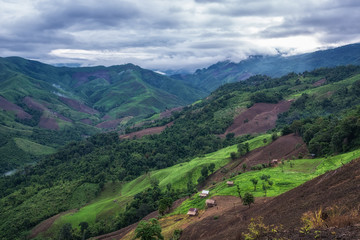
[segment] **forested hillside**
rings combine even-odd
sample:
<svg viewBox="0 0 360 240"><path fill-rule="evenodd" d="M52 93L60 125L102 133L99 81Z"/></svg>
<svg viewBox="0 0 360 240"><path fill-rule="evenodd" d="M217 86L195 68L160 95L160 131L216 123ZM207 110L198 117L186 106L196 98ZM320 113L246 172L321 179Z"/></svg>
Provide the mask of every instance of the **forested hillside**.
<svg viewBox="0 0 360 240"><path fill-rule="evenodd" d="M0 237L15 239L29 234L29 230L41 221L61 212L81 207L98 197L118 193L123 185L140 176L152 183L143 191L135 192L141 186L133 185L119 201L117 207L109 211L104 208L91 220L88 233L90 237L115 230L137 221L166 202L161 200L169 196L171 202L182 196L192 195L195 185L203 181L199 178L183 183L181 187L163 186L148 174L152 171L163 169L178 164L184 164L197 157L208 161L204 155L231 146L236 149L238 145L255 137L248 135L236 137L231 132L220 138L232 123L234 118L256 103L275 103L282 101L291 100L292 104L289 111L278 116L277 128L269 130L269 136L260 138L262 145L270 141L269 137L275 140L279 131L284 134L293 133L300 135L307 144L310 151L318 156L324 156L357 149L360 145L359 104L360 66L346 66L348 67L325 68L299 74L291 73L279 78L273 78L263 75L254 76L245 81L223 85L207 98L185 108L171 117L143 125L142 128L162 125L173 121L172 125L159 134L146 136L138 139L120 140L117 133L105 133L96 135L79 142L73 142L57 152L43 159L34 166L29 166L14 175L0 178L1 208ZM63 226L58 226L48 233L55 238ZM195 165L194 169L199 175L204 165L204 161L201 165ZM229 154L222 161L223 166L231 159ZM217 163L212 170L218 170L221 165ZM72 228L78 228L78 237L80 228L74 224Z"/></svg>
<svg viewBox="0 0 360 240"><path fill-rule="evenodd" d="M131 64L108 67L96 67L78 68L56 67L45 64L16 57L0 58L0 130L1 134L0 155L0 174L13 169L27 163L33 163L38 160L39 156L54 152L58 148L71 141L78 141L99 132L114 130L122 131L126 128L149 116L171 108L186 105L204 96L203 92L182 82Z"/></svg>

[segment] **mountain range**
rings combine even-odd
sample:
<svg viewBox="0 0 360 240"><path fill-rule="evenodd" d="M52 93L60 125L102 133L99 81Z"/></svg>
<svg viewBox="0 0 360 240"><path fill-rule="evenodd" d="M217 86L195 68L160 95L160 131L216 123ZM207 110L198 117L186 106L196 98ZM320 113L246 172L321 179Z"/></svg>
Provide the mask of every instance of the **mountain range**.
<svg viewBox="0 0 360 240"><path fill-rule="evenodd" d="M277 55L273 56L254 55L238 63L227 61L219 62L206 68L196 70L196 73L180 75L182 74L173 75L172 77L178 79L182 79L203 90L210 92L214 90L218 87L226 83L234 82L243 80L255 75L266 75L272 77L280 77L290 72L301 73L307 71L311 71L317 68L326 67L332 67L351 64L356 65L360 65L360 44L358 43L335 48L303 54L290 56Z"/></svg>

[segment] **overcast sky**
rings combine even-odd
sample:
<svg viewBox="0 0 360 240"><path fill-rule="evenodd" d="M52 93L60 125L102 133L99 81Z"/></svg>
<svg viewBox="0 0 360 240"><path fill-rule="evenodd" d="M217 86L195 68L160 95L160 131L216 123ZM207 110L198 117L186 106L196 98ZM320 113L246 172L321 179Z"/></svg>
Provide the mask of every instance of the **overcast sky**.
<svg viewBox="0 0 360 240"><path fill-rule="evenodd" d="M308 52L352 43L360 42L360 0L221 0L103 0L0 0L0 57L19 56L52 64L59 63L79 63L84 66L95 65L113 65L131 62L145 68L156 70L179 69L195 70L223 60L239 61L250 55L259 54L294 54Z"/></svg>

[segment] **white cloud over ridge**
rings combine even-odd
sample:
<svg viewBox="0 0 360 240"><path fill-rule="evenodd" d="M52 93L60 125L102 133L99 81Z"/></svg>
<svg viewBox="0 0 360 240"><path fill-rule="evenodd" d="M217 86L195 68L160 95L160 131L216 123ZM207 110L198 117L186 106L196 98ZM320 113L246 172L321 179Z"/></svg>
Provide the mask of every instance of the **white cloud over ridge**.
<svg viewBox="0 0 360 240"><path fill-rule="evenodd" d="M360 29L356 26L360 19L360 2L356 0L323 0L313 1L307 0L297 1L275 0L225 0L221 1L211 0L175 0L171 1L157 0L141 1L109 0L105 1L83 0L24 0L0 0L0 56L19 56L38 60L49 63L79 63L85 66L122 64L130 62L144 67L163 71L169 69L187 69L191 71L224 60L238 61L254 54L275 54L279 51L289 54L296 54L360 41Z"/></svg>

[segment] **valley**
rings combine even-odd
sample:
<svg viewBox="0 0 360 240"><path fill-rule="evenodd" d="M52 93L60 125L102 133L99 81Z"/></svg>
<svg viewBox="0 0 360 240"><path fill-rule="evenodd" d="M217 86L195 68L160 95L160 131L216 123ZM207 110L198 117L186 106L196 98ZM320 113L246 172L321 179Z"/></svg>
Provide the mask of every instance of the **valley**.
<svg viewBox="0 0 360 240"><path fill-rule="evenodd" d="M359 236L358 191L357 172L360 155L360 91L360 67L353 65L318 69L275 77L256 75L244 80L225 84L206 95L207 89L130 65L87 68L58 68L18 58L1 59L3 76L11 76L26 87L22 88L11 86L10 80L0 81L3 87L0 93L1 123L0 152L9 158L1 161L3 173L23 165L14 175L0 177L0 214L0 237L6 239L20 239L29 237L37 239L58 239L69 233L73 239L133 239L139 220L157 218L165 239L241 239L260 232L258 237L271 237L297 239L312 239L319 233L324 237L355 237ZM315 215L324 210L330 217L314 223L310 216ZM217 206L206 209L205 200L216 199ZM253 204L244 205L244 197L249 194L255 198ZM197 208L199 214L193 217L186 215L190 208ZM205 198L198 196L205 188L211 194Z"/></svg>

